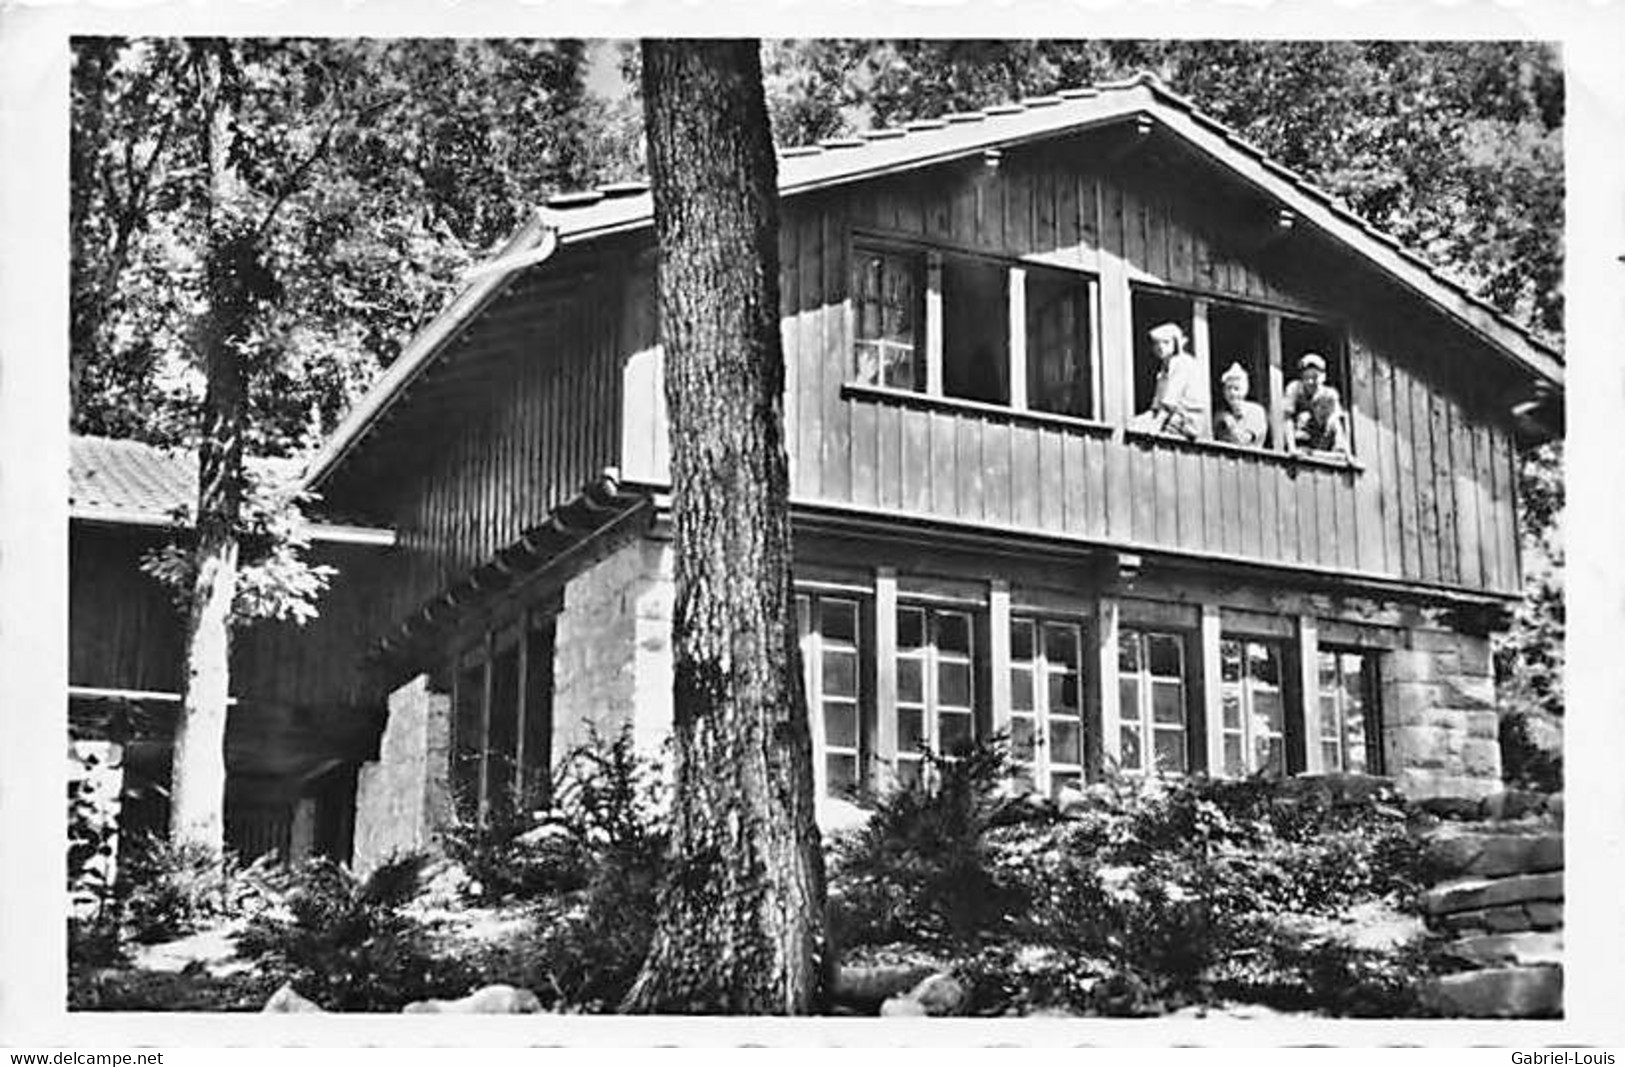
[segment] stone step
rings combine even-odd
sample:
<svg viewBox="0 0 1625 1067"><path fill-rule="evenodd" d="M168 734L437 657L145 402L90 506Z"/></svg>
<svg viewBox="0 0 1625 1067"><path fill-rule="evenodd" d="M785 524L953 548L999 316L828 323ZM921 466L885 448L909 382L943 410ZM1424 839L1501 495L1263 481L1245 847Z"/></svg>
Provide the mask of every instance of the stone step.
<svg viewBox="0 0 1625 1067"><path fill-rule="evenodd" d="M1459 936L1527 931L1548 931L1563 927L1563 904L1556 901L1532 901L1521 904L1456 912L1431 917L1426 921L1431 928Z"/></svg>
<svg viewBox="0 0 1625 1067"><path fill-rule="evenodd" d="M1421 993L1424 1003L1445 1016L1463 1018L1547 1018L1561 1016L1563 977L1560 966L1516 966L1472 971L1430 979L1423 983Z"/></svg>
<svg viewBox="0 0 1625 1067"><path fill-rule="evenodd" d="M1557 965L1562 963L1563 938L1561 932L1524 932L1468 936L1444 945L1438 950L1441 956L1482 968L1509 966Z"/></svg>
<svg viewBox="0 0 1625 1067"><path fill-rule="evenodd" d="M1478 831L1446 826L1429 837L1426 846L1428 858L1441 871L1456 875L1498 876L1552 872L1562 870L1564 857L1562 832L1550 829L1527 833Z"/></svg>
<svg viewBox="0 0 1625 1067"><path fill-rule="evenodd" d="M1563 874L1559 871L1497 878L1474 877L1455 879L1441 883L1423 893L1421 900L1422 910L1427 916L1441 916L1459 912L1483 910L1535 902L1550 902L1563 900Z"/></svg>

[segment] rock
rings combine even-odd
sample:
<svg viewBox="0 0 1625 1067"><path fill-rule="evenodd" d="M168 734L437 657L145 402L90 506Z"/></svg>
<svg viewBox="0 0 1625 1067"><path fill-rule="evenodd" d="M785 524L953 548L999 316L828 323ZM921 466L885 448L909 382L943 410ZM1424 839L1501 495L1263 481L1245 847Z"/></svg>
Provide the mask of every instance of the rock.
<svg viewBox="0 0 1625 1067"><path fill-rule="evenodd" d="M497 1014L515 1014L536 1013L542 1010L541 1002L533 992L506 985L497 984L484 987L458 1000L428 1000L412 1002L402 1008L402 1013Z"/></svg>
<svg viewBox="0 0 1625 1067"><path fill-rule="evenodd" d="M1496 967L1510 965L1560 964L1562 960L1562 936L1558 933L1524 932L1520 933L1480 935L1461 939L1443 946L1440 950L1441 955L1479 967Z"/></svg>
<svg viewBox="0 0 1625 1067"><path fill-rule="evenodd" d="M325 1013L325 1009L297 993L290 983L285 983L273 993L262 1009L262 1013Z"/></svg>
<svg viewBox="0 0 1625 1067"><path fill-rule="evenodd" d="M882 1003L879 1011L880 1017L924 1017L927 1013L923 1005L906 994L889 998Z"/></svg>
<svg viewBox="0 0 1625 1067"><path fill-rule="evenodd" d="M830 998L837 1003L873 1007L910 991L924 979L937 972L938 968L932 964L904 963L844 964L837 968L830 990Z"/></svg>
<svg viewBox="0 0 1625 1067"><path fill-rule="evenodd" d="M1561 872L1494 878L1463 878L1439 884L1422 895L1422 908L1427 915L1438 915L1536 901L1557 901L1563 899L1563 876Z"/></svg>
<svg viewBox="0 0 1625 1067"><path fill-rule="evenodd" d="M961 982L946 972L938 972L927 976L906 993L888 998L881 1004L880 1015L884 1017L943 1016L964 1014L969 1002L969 993Z"/></svg>
<svg viewBox="0 0 1625 1067"><path fill-rule="evenodd" d="M1561 903L1546 901L1525 903L1524 910L1529 920L1530 927L1537 930L1544 930L1557 928L1563 926L1563 909Z"/></svg>
<svg viewBox="0 0 1625 1067"><path fill-rule="evenodd" d="M1422 998L1431 1007L1445 1016L1473 1018L1543 1018L1560 1016L1562 1012L1562 969L1555 966L1534 966L1530 967L1510 967L1473 971L1431 979L1422 986Z"/></svg>

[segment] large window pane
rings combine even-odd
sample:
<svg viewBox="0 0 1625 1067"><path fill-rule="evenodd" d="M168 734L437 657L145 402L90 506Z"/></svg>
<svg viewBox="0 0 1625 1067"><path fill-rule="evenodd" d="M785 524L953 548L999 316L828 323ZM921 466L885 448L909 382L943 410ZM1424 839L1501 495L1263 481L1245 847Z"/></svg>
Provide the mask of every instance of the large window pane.
<svg viewBox="0 0 1625 1067"><path fill-rule="evenodd" d="M1051 713L1061 714L1075 711L1079 706L1078 679L1075 674L1059 674L1051 672L1048 677L1048 706Z"/></svg>
<svg viewBox="0 0 1625 1067"><path fill-rule="evenodd" d="M900 649L918 649L925 647L924 613L916 609L899 609L897 616L897 642Z"/></svg>
<svg viewBox="0 0 1625 1067"><path fill-rule="evenodd" d="M926 743L924 711L920 709L898 709L898 752L903 753L917 752Z"/></svg>
<svg viewBox="0 0 1625 1067"><path fill-rule="evenodd" d="M1013 662L1031 662L1035 657L1034 627L1031 622L1016 620L1011 623L1011 657Z"/></svg>
<svg viewBox="0 0 1625 1067"><path fill-rule="evenodd" d="M857 605L851 601L829 600L820 600L820 621L821 631L825 641L853 645L857 643Z"/></svg>
<svg viewBox="0 0 1625 1067"><path fill-rule="evenodd" d="M1183 678L1183 667L1182 644L1179 638L1170 635L1154 634L1148 636L1149 654L1149 671L1154 676L1164 678Z"/></svg>
<svg viewBox="0 0 1625 1067"><path fill-rule="evenodd" d="M958 713L944 713L939 716L940 742L940 749L943 755L953 755L963 753L972 742L973 722L971 715Z"/></svg>
<svg viewBox="0 0 1625 1067"><path fill-rule="evenodd" d="M948 396L1002 405L1009 403L1009 357L1006 267L999 263L962 256L949 256L944 259L942 271L944 331L942 347L943 393Z"/></svg>
<svg viewBox="0 0 1625 1067"><path fill-rule="evenodd" d="M831 754L826 757L827 788L831 795L849 794L856 791L858 784L857 757L847 754Z"/></svg>
<svg viewBox="0 0 1625 1067"><path fill-rule="evenodd" d="M1078 632L1077 627L1051 624L1044 627L1045 639L1045 657L1051 668L1063 667L1069 670L1076 670L1079 661Z"/></svg>
<svg viewBox="0 0 1625 1067"><path fill-rule="evenodd" d="M1026 278L1028 404L1033 410L1086 418L1092 414L1090 356L1090 312L1087 280L1044 270L1030 270Z"/></svg>
<svg viewBox="0 0 1625 1067"><path fill-rule="evenodd" d="M1010 723L1011 753L1013 759L1024 762L1031 762L1035 755L1035 733L1033 720L1025 716L1013 716Z"/></svg>
<svg viewBox="0 0 1625 1067"><path fill-rule="evenodd" d="M923 345L919 342L923 300L920 282L921 262L919 256L859 249L854 256L853 302L854 306L855 376L859 383L911 390L924 389Z"/></svg>

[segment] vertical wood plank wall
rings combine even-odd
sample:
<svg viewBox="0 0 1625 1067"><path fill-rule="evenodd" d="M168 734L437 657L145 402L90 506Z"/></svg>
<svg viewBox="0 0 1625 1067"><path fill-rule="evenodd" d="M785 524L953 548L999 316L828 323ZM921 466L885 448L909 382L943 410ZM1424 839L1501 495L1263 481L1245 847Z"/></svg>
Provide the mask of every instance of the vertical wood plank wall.
<svg viewBox="0 0 1625 1067"><path fill-rule="evenodd" d="M399 495L384 505L393 518L406 556L406 580L384 584L390 596L379 615L379 623L395 622L533 527L618 460L622 445L621 295L618 287L597 285L577 300L542 306L469 344L489 346L477 406L460 416L422 468L401 479Z"/></svg>
<svg viewBox="0 0 1625 1067"><path fill-rule="evenodd" d="M1118 277L1283 308L1336 307L1338 293L1293 292L1237 255L1212 211L1204 215L1189 197L1053 159L1022 167L1007 158L997 173L979 165L875 182L787 201L781 238L783 330L787 367L786 420L794 496L803 499L1017 528L1439 584L1504 591L1517 589L1514 518L1506 469L1512 447L1507 425L1468 404L1429 351L1382 351L1355 325L1349 340L1347 381L1338 383L1349 403L1358 472L1284 463L1278 456L1183 449L983 412L951 411L839 395L850 375L849 254L853 232L1089 271L1102 277L1100 323L1108 379L1102 392L1107 421L1120 424L1133 392L1123 381L1124 345L1134 344Z"/></svg>

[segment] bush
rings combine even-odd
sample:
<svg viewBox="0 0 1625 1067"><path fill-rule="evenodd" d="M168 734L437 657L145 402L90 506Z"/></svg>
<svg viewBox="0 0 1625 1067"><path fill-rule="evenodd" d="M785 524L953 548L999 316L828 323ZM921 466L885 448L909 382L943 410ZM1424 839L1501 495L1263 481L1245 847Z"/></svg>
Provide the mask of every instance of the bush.
<svg viewBox="0 0 1625 1067"><path fill-rule="evenodd" d="M243 872L232 855L194 842L175 843L161 836L149 835L137 839L127 853L119 873L118 886L119 908L128 936L138 943L155 943L190 934L232 916L243 891Z"/></svg>
<svg viewBox="0 0 1625 1067"><path fill-rule="evenodd" d="M904 941L929 947L971 947L999 934L1007 924L1007 916L1022 903L1020 887L1000 878L988 840L990 830L1021 815L1021 807L1000 794L1010 766L1000 743L979 743L952 760L927 752L924 784L896 791L882 799L866 825L835 840L830 851L829 911L832 940L842 948Z"/></svg>
<svg viewBox="0 0 1625 1067"><path fill-rule="evenodd" d="M551 832L540 840L558 856L569 856L574 879L560 878L535 927L526 985L561 1009L589 1011L615 1011L634 981L652 942L657 892L666 850L664 778L657 763L637 755L630 729L625 729L608 742L595 733L562 761L555 776L554 803L548 824Z"/></svg>
<svg viewBox="0 0 1625 1067"><path fill-rule="evenodd" d="M239 954L255 961L278 982L289 981L300 993L330 1011L395 1011L413 1000L460 997L476 984L476 975L461 960L440 958L429 950L428 930L400 910L416 895L425 856L413 855L393 860L362 881L328 858L313 859L285 875L280 905L252 918L237 940Z"/></svg>

